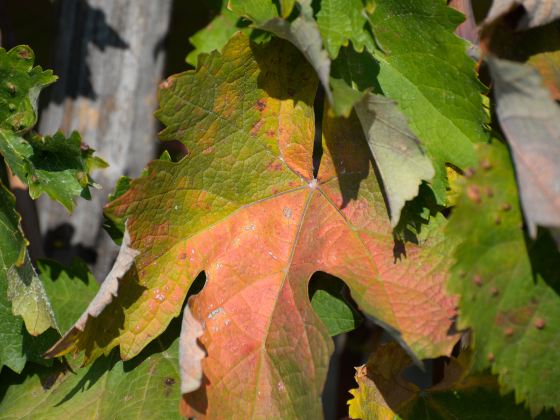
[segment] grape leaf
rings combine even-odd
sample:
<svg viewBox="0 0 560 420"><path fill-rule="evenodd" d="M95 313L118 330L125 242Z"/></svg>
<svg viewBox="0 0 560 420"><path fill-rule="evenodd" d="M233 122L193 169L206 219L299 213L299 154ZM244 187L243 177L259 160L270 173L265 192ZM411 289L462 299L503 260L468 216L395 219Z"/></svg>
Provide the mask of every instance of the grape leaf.
<svg viewBox="0 0 560 420"><path fill-rule="evenodd" d="M81 260L75 258L69 267L65 267L55 261L47 260L38 260L37 264L40 278L46 290L58 323L63 331L68 330L97 293L99 286L86 264Z"/></svg>
<svg viewBox="0 0 560 420"><path fill-rule="evenodd" d="M396 226L400 218L401 211L407 201L412 199L418 195L419 185L423 180L428 181L435 175L431 162L422 149L419 141L409 129L406 120L394 102L380 95L367 94L364 99L355 106L356 111L382 179L385 192L387 196L392 225Z"/></svg>
<svg viewBox="0 0 560 420"><path fill-rule="evenodd" d="M316 25L312 18L310 5L301 3L301 16L292 22L279 18L270 18L266 22L257 23L258 27L270 31L280 37L288 40L298 47L316 70L336 114L348 116L354 105L358 114L383 180L393 225L397 225L404 202L416 196L419 184L424 180L430 181L434 174L430 160L424 153L415 137L408 129L405 118L399 115L398 107L389 105L390 101L383 101L380 96L376 97L366 94L374 85L375 80L371 72L377 65L368 53L356 54L351 47L346 48L340 53L340 57L331 64L330 60L322 50L321 42L317 35ZM336 1L321 2L321 9L317 17L317 23L332 59L337 56L342 45L347 45L351 39L356 50L373 49L373 38L369 30L367 15L361 0L348 4ZM345 24L344 18L351 20L357 26L354 37L340 31ZM233 9L253 19L245 3ZM404 159L408 164L405 169L395 166L395 162L399 162ZM399 139L399 148L391 146ZM347 15L346 10L351 10L351 15ZM401 149L406 144L407 151ZM391 125L386 119L391 119ZM366 99L360 101L366 95Z"/></svg>
<svg viewBox="0 0 560 420"><path fill-rule="evenodd" d="M267 8L269 16L262 11L260 20L254 17L255 13L249 6L250 2L229 2L233 11L254 21L258 27L290 41L300 49L316 70L336 114L347 116L368 90L373 90L394 100L407 118L412 132L420 139L434 163L436 174L431 183L439 204L445 204L446 185L446 163L463 169L475 163L473 143L488 140L488 135L484 127L488 119L482 104L483 87L476 77L474 63L465 53L466 44L453 33L463 16L441 2L424 2L392 0L378 0L369 19L379 48L373 48L373 39L366 24L355 36L371 40L366 43L341 35L337 25L339 21L350 16L366 16L373 7L364 7L360 1L344 5L347 12L333 19L340 5L328 2L322 3L317 17L323 43L332 51L341 51L333 62L322 49L312 17L304 4L300 4L302 12L298 19L307 19L304 32L296 22L279 18L274 7ZM408 197L425 177L419 176L412 178L409 173L409 182L398 195ZM394 189L386 194L395 211L401 207L400 200L391 196ZM305 39L305 44L292 36L296 31ZM353 40L353 47L339 48L349 41ZM362 54L355 54L355 48L364 50ZM377 160L381 167L391 165ZM428 170L426 164L422 171L425 175ZM391 177L387 176L384 182L390 182ZM274 21L274 27L265 23ZM341 36L334 40L333 33Z"/></svg>
<svg viewBox="0 0 560 420"><path fill-rule="evenodd" d="M271 0L260 1L262 6L257 8L254 2L250 2L239 0L230 0L229 5L231 10L241 16L245 16L253 21L257 28L271 32L275 35L290 42L298 48L315 70L324 88L327 97L331 103L333 98L329 82L330 67L331 63L327 53L323 48L321 36L318 25L314 18L311 0L298 0L299 15L291 21L279 17L278 12Z"/></svg>
<svg viewBox="0 0 560 420"><path fill-rule="evenodd" d="M374 39L370 29L366 11L362 0L322 0L320 4L320 9L316 17L318 26L326 49L333 60L337 57L342 46L348 46L350 41L355 49L360 53L365 48L371 51L374 47Z"/></svg>
<svg viewBox="0 0 560 420"><path fill-rule="evenodd" d="M473 144L489 139L484 127L488 119L482 104L483 85L476 78L473 61L465 54L467 44L452 32L463 19L462 15L439 1L393 0L379 0L371 17L371 24L377 41L383 50L379 50L373 55L379 63L378 82L380 93L394 100L407 118L411 131L417 135L433 161L436 174L432 182L432 188L440 204L444 204L446 185L445 166L446 162L462 169L476 163Z"/></svg>
<svg viewBox="0 0 560 420"><path fill-rule="evenodd" d="M121 362L115 352L109 356L98 359L90 368L78 370L75 374L67 370L62 364L58 363L51 368L28 364L21 375L12 378L4 373L0 392L4 396L0 404L0 419L18 419L59 418L69 416L80 418L107 418L180 419L177 401L180 395L179 386L177 325L171 325L164 337L160 337L133 360L126 362ZM75 303L69 302L74 307L70 310L75 312L78 308Z"/></svg>
<svg viewBox="0 0 560 420"><path fill-rule="evenodd" d="M199 55L209 53L215 50L221 51L222 48L235 33L240 30L239 21L239 17L231 11L227 9L227 1L223 1L220 12L206 27L199 31L189 38L189 42L196 48L186 56L186 62L196 67Z"/></svg>
<svg viewBox="0 0 560 420"><path fill-rule="evenodd" d="M184 397L191 412L244 417L304 414L321 416L320 396L333 346L328 333L309 303L308 281L317 270L344 279L360 309L396 331L419 358L449 353L458 337L451 329L455 303L443 290L450 244L443 244L440 228L412 243L395 242L383 197L358 120L325 116L323 123L324 151L317 178L313 177L314 98L318 84L313 71L293 46L277 39L266 45L256 45L239 33L222 52L202 57L196 72L186 72L169 78L160 89L161 108L156 114L166 126L162 134L163 140L178 139L188 145L190 154L179 162L153 161L144 176L132 182L130 190L110 204L108 211L118 218L126 218L132 246L140 254L103 308L96 304L96 313L86 313L50 352L51 356L84 349L88 361L120 344L121 357L132 358L176 317L193 281L203 269L207 279L203 290L188 301L191 313L205 330L199 340L208 354L202 363L205 378L200 389Z"/></svg>
<svg viewBox="0 0 560 420"><path fill-rule="evenodd" d="M177 401L180 397L178 366L178 322L173 322L166 331L136 358L126 363L120 362L117 353L98 359L89 369L79 369L75 375L59 363L48 369L29 363L21 375L15 376L3 372L0 394L5 396L0 403L0 419L41 418L56 418L71 415L81 418L180 418ZM84 309L99 288L87 266L79 260L74 260L72 266L65 268L52 261L40 261L41 276L47 289L57 318L61 325L70 325Z"/></svg>
<svg viewBox="0 0 560 420"><path fill-rule="evenodd" d="M519 6L523 6L525 13L518 22L517 29L526 29L547 24L560 17L560 4L555 0L493 0L492 5L484 21L484 25L488 25L492 23L502 16L513 10Z"/></svg>
<svg viewBox="0 0 560 420"><path fill-rule="evenodd" d="M33 51L27 46L21 45L7 51L0 47L0 80L2 84L0 91L0 130L9 130L20 134L29 130L37 123L37 102L40 91L57 80L50 70L43 71L40 66L33 67L35 57Z"/></svg>
<svg viewBox="0 0 560 420"><path fill-rule="evenodd" d="M13 315L11 302L7 300L7 281L0 281L0 340L2 344L0 347L0 366L6 366L16 372L21 372L24 367L27 359L23 349L22 329L24 331L23 320L19 317Z"/></svg>
<svg viewBox="0 0 560 420"><path fill-rule="evenodd" d="M13 264L7 272L8 292L8 298L12 303L12 310L14 315L22 317L25 323L27 331L32 335L36 336L42 333L51 327L57 329L58 327L48 298L42 283L37 275L28 255L26 254L23 264L19 267Z"/></svg>
<svg viewBox="0 0 560 420"><path fill-rule="evenodd" d="M560 108L550 96L549 92L542 84L542 80L537 71L530 66L496 58L489 58L488 61L495 88L496 112L502 129L511 148L521 195L521 202L530 235L534 238L537 232L537 225L554 228L560 227L560 170L558 163L560 159Z"/></svg>
<svg viewBox="0 0 560 420"><path fill-rule="evenodd" d="M37 277L27 255L26 242L20 227L20 217L15 208L15 198L4 186L0 184L0 313L0 337L2 337L2 345L0 349L0 366L6 365L16 372L20 372L26 362L26 352L23 348L25 337L21 335L26 330L33 335L39 335L51 327L56 328L56 323L47 297L40 281Z"/></svg>
<svg viewBox="0 0 560 420"><path fill-rule="evenodd" d="M81 139L78 133L72 133L68 139L61 133L57 133L51 137L29 134L37 119L37 100L41 89L57 80L51 71L43 71L39 66L33 67L34 57L33 51L28 46L18 46L7 52L0 48L0 80L4 87L0 91L0 152L13 173L23 182L28 184L31 197L35 199L45 192L53 199L58 201L69 210L73 210L75 197L80 196L89 199L89 186L95 185L88 175L92 170L108 166L102 159L93 156L93 150L81 144Z"/></svg>
<svg viewBox="0 0 560 420"><path fill-rule="evenodd" d="M523 233L523 221L518 202L515 179L507 148L497 142L490 146L479 147L480 164L471 178L464 180L464 192L459 199L447 228L447 237L463 239L455 254L456 263L449 281L449 289L460 296L458 327L474 329L475 370L490 367L498 376L504 393L515 389L516 401L526 401L534 414L544 407L560 408L559 389L549 385L560 383L560 370L555 350L560 344L560 256L552 239L547 235L541 235L533 242Z"/></svg>
<svg viewBox="0 0 560 420"><path fill-rule="evenodd" d="M0 130L0 152L16 176L29 186L29 194L34 199L38 198L42 193L46 193L54 200L59 202L70 211L74 208L76 197L90 198L89 187L95 185L88 175L92 170L108 166L102 159L93 156L94 151L81 143L81 136L75 131L67 139L60 131L52 136L45 136L33 135L25 138L6 130Z"/></svg>
<svg viewBox="0 0 560 420"><path fill-rule="evenodd" d="M314 311L325 325L330 335L335 336L342 333L354 330L363 320L362 316L353 306L351 302L347 299L348 288L341 280L329 275L325 273L318 272L313 275L310 282L309 291L310 300Z"/></svg>
<svg viewBox="0 0 560 420"><path fill-rule="evenodd" d="M440 382L426 389L421 389L406 378L406 369L413 366L412 361L397 343L392 342L380 346L370 357L367 364L357 368L355 378L359 388L350 390L353 397L349 402L349 416L354 419L370 420L402 418L406 419L429 418L441 419L456 418L477 418L531 419L530 413L520 405L516 405L512 395L501 396L496 378L488 374L467 376L467 367L464 358L451 358L444 371L444 377Z"/></svg>

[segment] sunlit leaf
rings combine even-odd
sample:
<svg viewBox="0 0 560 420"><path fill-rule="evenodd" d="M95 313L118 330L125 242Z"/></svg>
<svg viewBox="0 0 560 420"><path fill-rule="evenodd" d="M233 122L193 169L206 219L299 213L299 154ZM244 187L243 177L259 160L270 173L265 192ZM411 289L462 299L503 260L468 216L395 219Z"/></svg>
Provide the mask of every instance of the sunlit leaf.
<svg viewBox="0 0 560 420"><path fill-rule="evenodd" d="M267 45L255 45L239 34L219 53L203 58L197 70L170 77L160 90L161 108L156 115L165 123L162 139L177 139L187 144L190 154L179 162L153 161L145 175L132 182L129 191L112 202L107 211L116 218L126 218L131 248L140 253L126 274L102 289L86 313L51 351L50 356L83 349L88 361L119 345L122 357L129 360L164 330L173 317L178 316L189 287L202 270L207 275L204 289L188 301L192 316L204 326L199 340L208 356L201 362L205 379L199 389L184 396L190 414L204 412L209 416L294 416L295 412L317 417L321 412L320 397L332 347L328 330L315 313L309 301L308 281L317 270L343 279L360 309L391 329L420 358L449 353L458 337L451 329L455 301L444 293L442 285L447 275L447 255L453 247L442 242L443 217L434 217L434 223L412 242L395 242L383 196L358 119L333 118L326 109L323 124L323 155L317 177L313 175L314 100L317 84L313 70L291 45L278 39Z"/></svg>

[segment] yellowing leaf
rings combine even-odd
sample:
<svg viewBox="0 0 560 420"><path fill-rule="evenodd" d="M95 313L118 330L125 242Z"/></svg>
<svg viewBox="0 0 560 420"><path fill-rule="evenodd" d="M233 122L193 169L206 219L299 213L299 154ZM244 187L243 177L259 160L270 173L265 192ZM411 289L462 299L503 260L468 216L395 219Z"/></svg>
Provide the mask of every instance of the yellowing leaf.
<svg viewBox="0 0 560 420"><path fill-rule="evenodd" d="M202 361L202 387L183 396L187 414L203 413L209 417L321 417L320 397L333 345L328 330L313 310L309 298L308 282L317 270L343 279L360 308L398 334L419 358L449 354L458 336L451 330L455 301L443 292L450 246L442 242L443 217L434 217L433 226L412 242L396 243L378 179L357 117L333 118L326 111L322 127L324 151L316 177L313 169L314 105L317 83L313 70L293 46L279 39L267 45L255 45L242 33L233 38L221 54L215 53L203 58L197 70L170 77L160 89L161 109L156 113L166 126L162 139L178 139L188 146L190 154L179 162L154 161L143 176L131 183L130 188L107 208L114 220L126 219L132 248L140 252L129 272L111 287L111 298L87 313L53 350L50 355L83 350L89 361L119 344L122 358L131 358L161 333L178 313L195 278L204 270L207 284L188 301L191 316L203 326L198 341L207 355ZM197 382L196 369L188 368L187 377ZM185 347L181 351L199 358Z"/></svg>

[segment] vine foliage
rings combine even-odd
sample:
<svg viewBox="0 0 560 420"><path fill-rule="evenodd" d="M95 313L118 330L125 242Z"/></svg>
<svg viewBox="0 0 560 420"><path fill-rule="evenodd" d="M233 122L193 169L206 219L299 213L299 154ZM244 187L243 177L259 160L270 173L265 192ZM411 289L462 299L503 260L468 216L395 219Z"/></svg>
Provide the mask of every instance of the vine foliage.
<svg viewBox="0 0 560 420"><path fill-rule="evenodd" d="M100 417L322 418L321 398L336 335L353 330L366 320L382 326L391 341L375 347L367 363L356 370L356 388L349 391L350 418L402 418L497 415L509 418L548 417L560 412L560 369L554 349L560 346L559 254L556 239L560 225L560 130L558 62L558 48L542 56L534 39L559 32L557 7L543 20L538 8L527 5L520 23L513 25L511 14L517 3L495 0L472 45L453 33L464 17L441 0L229 0L209 26L190 38L194 48L186 60L197 68L170 77L159 86L161 139L182 141L190 153L176 162L166 153L150 163L138 179L121 178L105 209L106 227L121 249L114 267L100 287L80 260L65 268L50 260L31 263L7 178L3 181L0 236L0 330L3 385L0 417L54 418L62 413ZM76 134L44 136L34 133L38 92L57 78L33 64L32 49L22 46L0 53L0 150L8 173L27 184L32 199L46 193L71 211L76 197L89 198L90 171L107 166ZM405 377L408 367L443 357L447 360L442 378L423 390ZM517 44L532 45L521 58Z"/></svg>

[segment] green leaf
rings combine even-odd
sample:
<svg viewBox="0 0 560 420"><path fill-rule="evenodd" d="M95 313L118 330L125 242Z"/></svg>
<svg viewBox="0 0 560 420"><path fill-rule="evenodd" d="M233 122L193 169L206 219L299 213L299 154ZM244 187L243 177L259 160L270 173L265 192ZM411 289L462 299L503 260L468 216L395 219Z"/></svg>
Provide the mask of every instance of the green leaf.
<svg viewBox="0 0 560 420"><path fill-rule="evenodd" d="M222 48L235 33L240 30L239 17L231 11L227 9L227 1L224 1L220 12L206 27L199 31L189 38L189 42L196 48L188 54L186 58L186 62L196 67L199 54L207 54L215 50L221 51Z"/></svg>
<svg viewBox="0 0 560 420"><path fill-rule="evenodd" d="M80 370L75 374L65 369L59 362L53 368L44 368L34 365L28 364L22 375L9 381L4 377L0 390L7 388L4 397L0 403L0 419L37 419L74 417L75 418L109 418L180 419L178 401L180 397L178 366L178 351L177 328L171 328L172 335L158 339L140 355L133 360L126 362L119 361L118 354L114 351L110 356L100 358L89 368Z"/></svg>
<svg viewBox="0 0 560 420"><path fill-rule="evenodd" d="M275 4L272 0L229 0L228 5L229 9L239 16L245 17L260 25L269 20L280 16L279 12Z"/></svg>
<svg viewBox="0 0 560 420"><path fill-rule="evenodd" d="M90 171L108 166L102 159L93 156L93 150L82 145L80 135L73 132L68 139L61 133L57 133L51 137L26 134L37 122L37 100L41 89L57 80L50 71L44 71L38 66L33 68L34 56L33 52L28 46L18 46L7 52L0 48L0 124L0 152L10 168L21 181L28 184L31 197L35 199L45 192L52 198L58 201L69 210L73 210L75 197L80 196L89 198L89 186L94 185L89 176Z"/></svg>
<svg viewBox="0 0 560 420"><path fill-rule="evenodd" d="M49 297L53 310L56 315L57 321L63 331L67 330L81 314L99 290L99 286L87 265L82 260L75 258L69 267L65 267L57 262L49 260L39 260L37 263L39 274Z"/></svg>
<svg viewBox="0 0 560 420"><path fill-rule="evenodd" d="M117 245L121 245L125 229L125 220L121 218L117 218L110 214L104 211L104 216L103 227ZM108 199L109 203L124 194L130 188L131 178L123 176L116 183L113 193L109 194Z"/></svg>
<svg viewBox="0 0 560 420"><path fill-rule="evenodd" d="M180 418L178 403L180 396L178 366L178 320L172 322L167 331L149 346L136 359L122 363L116 353L100 358L89 369L79 369L75 375L58 362L50 369L28 363L22 374L18 376L3 372L0 394L4 396L0 404L0 419L14 419L57 418L70 415L80 418ZM84 263L76 259L68 269L53 261L40 261L41 275L52 301L53 308L61 325L68 325L84 310L99 287Z"/></svg>
<svg viewBox="0 0 560 420"><path fill-rule="evenodd" d="M354 307L348 298L349 292L348 288L343 281L333 276L321 272L315 274L310 283L310 298L313 309L327 328L330 335L335 336L342 333L351 331L358 327L363 320L362 316Z"/></svg>
<svg viewBox="0 0 560 420"><path fill-rule="evenodd" d="M466 54L466 44L452 32L463 19L461 14L446 6L444 1L390 0L378 0L370 22L377 41L382 49L375 52L375 59L379 62L377 78L380 93L396 101L400 109L407 118L412 132L418 136L434 163L436 174L431 184L439 204L444 204L446 185L445 164L449 163L463 170L476 162L473 144L489 139L484 127L488 119L482 104L483 87L476 77L474 63Z"/></svg>
<svg viewBox="0 0 560 420"><path fill-rule="evenodd" d="M33 52L28 46L22 45L13 48L9 52L0 47L0 128L15 132L20 134L29 130L37 123L37 102L39 94L42 89L55 81L57 77L52 75L52 71L43 71L40 66L33 67L35 57Z"/></svg>
<svg viewBox="0 0 560 420"><path fill-rule="evenodd" d="M40 281L37 277L27 255L26 242L20 227L20 217L15 208L15 197L0 183L0 322L0 336L2 344L0 348L0 366L6 365L16 372L20 372L26 362L26 354L34 351L24 347L24 340L30 339L26 334L26 327L31 335L39 335L51 327L56 328L56 324L46 294Z"/></svg>
<svg viewBox="0 0 560 420"><path fill-rule="evenodd" d="M23 263L19 268L15 265L10 267L7 273L8 287L8 298L12 303L12 310L14 315L22 317L25 323L27 331L34 336L41 334L51 327L58 330L58 326L56 321L48 298L43 285L37 275L27 253Z"/></svg>
<svg viewBox="0 0 560 420"><path fill-rule="evenodd" d="M0 341L2 344L0 347L0 371L2 366L6 366L16 372L21 372L25 365L27 359L23 350L23 344L22 333L25 329L22 319L13 315L11 302L7 300L7 283L4 279L0 281Z"/></svg>
<svg viewBox="0 0 560 420"><path fill-rule="evenodd" d="M53 199L59 202L69 210L73 209L76 197L90 198L89 187L95 185L88 174L93 170L108 166L102 159L93 156L94 151L81 143L81 136L75 131L67 139L60 131L51 137L35 135L29 136L25 139L7 130L0 130L0 152L4 157L7 163L18 178L28 184L30 196L34 199L38 198L42 193L46 193Z"/></svg>
<svg viewBox="0 0 560 420"><path fill-rule="evenodd" d="M409 129L406 119L393 101L380 95L367 94L365 98L355 106L356 112L360 120L362 127L381 176L388 202L392 225L396 226L400 218L401 211L407 201L412 199L418 195L420 184L424 181L429 181L435 174L430 160L422 149L417 138Z"/></svg>
<svg viewBox="0 0 560 420"><path fill-rule="evenodd" d="M481 146L479 150L480 163L473 176L464 181L464 190L451 217L447 231L448 237L463 240L455 254L456 262L449 283L449 289L460 296L458 327L472 328L474 333L475 369L490 368L498 374L503 392L515 390L516 401L526 401L534 414L544 407L551 407L558 411L560 404L558 388L550 385L560 383L560 368L556 351L560 346L560 256L552 239L545 233L533 241L525 236L514 174L507 148L495 140L492 145Z"/></svg>
<svg viewBox="0 0 560 420"><path fill-rule="evenodd" d="M331 59L335 59L338 55L339 51L342 46L348 46L350 41L357 52L361 52L365 48L370 51L374 49L374 39L369 26L366 9L362 0L322 0L320 3L320 9L316 17L318 26L326 49Z"/></svg>
<svg viewBox="0 0 560 420"><path fill-rule="evenodd" d="M443 380L427 389L421 389L407 378L407 369L413 366L412 360L397 343L392 342L380 346L370 357L367 364L357 368L355 378L360 388L349 390L353 397L348 403L350 418L365 420L392 419L478 419L489 418L512 419L531 419L531 414L521 405L517 405L512 395L501 396L496 378L488 374L465 376L467 360L462 357L450 359L445 367Z"/></svg>

